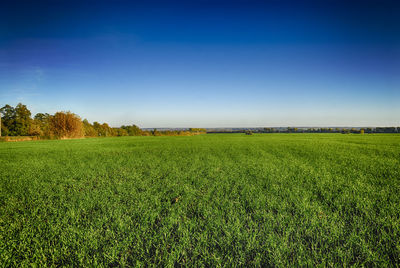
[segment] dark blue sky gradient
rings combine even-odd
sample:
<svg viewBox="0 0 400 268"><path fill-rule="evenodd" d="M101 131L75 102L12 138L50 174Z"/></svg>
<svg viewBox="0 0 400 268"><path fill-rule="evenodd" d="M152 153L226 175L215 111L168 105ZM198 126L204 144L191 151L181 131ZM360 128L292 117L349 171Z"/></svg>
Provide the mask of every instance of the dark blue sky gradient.
<svg viewBox="0 0 400 268"><path fill-rule="evenodd" d="M396 1L179 1L107 1L17 1L3 2L0 13L0 104L23 102L35 112L54 112L60 110L70 110L91 121L109 122L114 126L134 123L144 127L281 126L371 126L400 125L400 2Z"/></svg>

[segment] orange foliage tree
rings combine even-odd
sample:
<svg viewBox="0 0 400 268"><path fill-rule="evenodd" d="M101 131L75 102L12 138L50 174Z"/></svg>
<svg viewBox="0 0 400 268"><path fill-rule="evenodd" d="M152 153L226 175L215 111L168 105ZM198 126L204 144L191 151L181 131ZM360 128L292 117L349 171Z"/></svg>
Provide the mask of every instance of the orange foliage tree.
<svg viewBox="0 0 400 268"><path fill-rule="evenodd" d="M56 112L50 119L50 127L51 131L56 137L61 138L76 138L84 136L83 125L81 118L77 115L70 112Z"/></svg>

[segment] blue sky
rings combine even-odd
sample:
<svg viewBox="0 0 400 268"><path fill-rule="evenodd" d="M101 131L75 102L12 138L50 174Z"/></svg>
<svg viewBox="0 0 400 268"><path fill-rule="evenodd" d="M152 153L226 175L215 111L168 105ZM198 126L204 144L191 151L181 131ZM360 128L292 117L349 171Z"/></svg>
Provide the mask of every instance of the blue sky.
<svg viewBox="0 0 400 268"><path fill-rule="evenodd" d="M142 127L238 127L261 126L381 126L400 125L400 18L400 5L394 1L212 1L102 1L5 1L0 13L0 105L26 103L33 113L69 110L91 121L107 122L113 126L136 124Z"/></svg>

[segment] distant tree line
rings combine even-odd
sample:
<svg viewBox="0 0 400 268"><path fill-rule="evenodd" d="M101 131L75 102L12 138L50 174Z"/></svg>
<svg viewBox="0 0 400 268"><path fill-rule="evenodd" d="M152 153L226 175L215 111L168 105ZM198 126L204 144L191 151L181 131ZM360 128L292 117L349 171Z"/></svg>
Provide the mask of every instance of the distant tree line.
<svg viewBox="0 0 400 268"><path fill-rule="evenodd" d="M20 103L15 107L6 105L0 109L1 121L1 132L2 136L35 136L45 138L69 138L92 137L134 136L172 136L183 135L188 136L206 133L206 129L192 128L186 131L181 130L177 131L159 131L155 129L151 131L147 131L140 129L137 125L123 126L117 128L111 127L106 123L93 122L92 124L86 119L82 120L78 115L70 112L57 112L53 115L46 113L37 113L32 119L32 114L25 104Z"/></svg>
<svg viewBox="0 0 400 268"><path fill-rule="evenodd" d="M260 132L265 133L341 133L346 134L353 133L357 134L372 133L400 133L400 127L378 127L374 128L370 127L366 128L302 128L288 127L287 129L267 128L262 129Z"/></svg>
<svg viewBox="0 0 400 268"><path fill-rule="evenodd" d="M254 133L337 133L348 134L352 133L356 134L375 133L400 133L400 127L377 127L371 128L373 127L363 128L348 128L344 127L338 128L299 128L295 127L279 128L267 127L265 128L245 128L239 129L241 128L229 129L212 129L206 132L209 133L244 133L247 135L251 135Z"/></svg>

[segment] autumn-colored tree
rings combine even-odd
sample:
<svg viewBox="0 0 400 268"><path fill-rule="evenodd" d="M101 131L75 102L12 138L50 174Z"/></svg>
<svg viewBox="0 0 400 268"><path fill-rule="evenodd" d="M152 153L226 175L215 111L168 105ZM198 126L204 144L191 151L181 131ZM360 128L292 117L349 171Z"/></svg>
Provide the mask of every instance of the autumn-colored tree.
<svg viewBox="0 0 400 268"><path fill-rule="evenodd" d="M37 120L33 120L30 125L29 129L29 133L27 133L31 136L43 136L43 132L39 123Z"/></svg>
<svg viewBox="0 0 400 268"><path fill-rule="evenodd" d="M189 128L189 132L200 133L206 133L206 129L204 128Z"/></svg>
<svg viewBox="0 0 400 268"><path fill-rule="evenodd" d="M83 125L80 117L70 112L58 112L50 118L50 128L52 132L56 137L63 138L75 138L82 137L84 134L83 129Z"/></svg>

